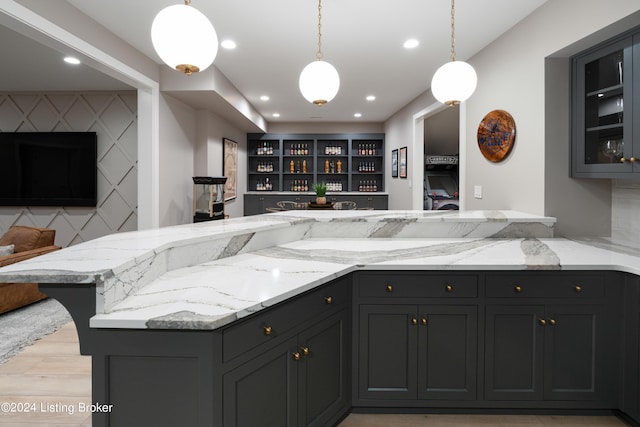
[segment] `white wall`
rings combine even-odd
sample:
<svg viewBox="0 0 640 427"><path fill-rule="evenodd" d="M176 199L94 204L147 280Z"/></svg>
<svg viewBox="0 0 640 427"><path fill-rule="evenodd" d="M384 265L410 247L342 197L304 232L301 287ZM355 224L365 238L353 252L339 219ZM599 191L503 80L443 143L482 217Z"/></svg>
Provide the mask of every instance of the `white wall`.
<svg viewBox="0 0 640 427"><path fill-rule="evenodd" d="M197 123L198 135L196 153L194 160L194 176L223 176L223 139L227 138L238 143L238 159L236 181L237 186L236 191L238 195L235 199L231 199L225 203L225 214L231 218L243 216L244 212L243 195L246 191L247 165L246 133L223 118L209 111L199 110L197 114Z"/></svg>
<svg viewBox="0 0 640 427"><path fill-rule="evenodd" d="M186 104L170 96L160 95L160 115L159 178L159 226L165 226L193 222L193 161L195 153L196 137L196 110Z"/></svg>

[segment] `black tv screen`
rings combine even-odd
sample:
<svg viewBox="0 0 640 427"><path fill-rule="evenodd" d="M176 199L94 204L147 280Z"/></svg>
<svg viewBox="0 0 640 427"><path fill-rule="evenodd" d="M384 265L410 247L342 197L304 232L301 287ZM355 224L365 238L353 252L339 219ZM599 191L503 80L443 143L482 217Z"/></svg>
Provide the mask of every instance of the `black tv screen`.
<svg viewBox="0 0 640 427"><path fill-rule="evenodd" d="M96 206L97 198L97 137L95 132L0 132L0 206Z"/></svg>

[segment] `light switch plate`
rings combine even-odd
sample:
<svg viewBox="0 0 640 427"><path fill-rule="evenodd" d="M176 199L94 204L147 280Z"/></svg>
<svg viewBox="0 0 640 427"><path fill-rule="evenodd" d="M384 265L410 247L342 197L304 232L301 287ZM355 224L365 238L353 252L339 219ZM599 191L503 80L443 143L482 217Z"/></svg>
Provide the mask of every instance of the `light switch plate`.
<svg viewBox="0 0 640 427"><path fill-rule="evenodd" d="M474 198L481 199L482 199L482 186L478 185L477 185L475 186L474 187Z"/></svg>

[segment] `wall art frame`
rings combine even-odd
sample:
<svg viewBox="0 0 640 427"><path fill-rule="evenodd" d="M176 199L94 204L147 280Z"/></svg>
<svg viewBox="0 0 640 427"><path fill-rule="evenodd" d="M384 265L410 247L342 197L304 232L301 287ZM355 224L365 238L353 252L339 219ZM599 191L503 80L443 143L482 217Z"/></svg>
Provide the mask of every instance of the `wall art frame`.
<svg viewBox="0 0 640 427"><path fill-rule="evenodd" d="M223 138L223 174L227 179L225 185L225 202L235 199L237 196L237 180L238 158L238 149L237 142L227 138Z"/></svg>
<svg viewBox="0 0 640 427"><path fill-rule="evenodd" d="M407 152L407 148L406 146L399 149L399 174L400 178L407 178L408 170Z"/></svg>

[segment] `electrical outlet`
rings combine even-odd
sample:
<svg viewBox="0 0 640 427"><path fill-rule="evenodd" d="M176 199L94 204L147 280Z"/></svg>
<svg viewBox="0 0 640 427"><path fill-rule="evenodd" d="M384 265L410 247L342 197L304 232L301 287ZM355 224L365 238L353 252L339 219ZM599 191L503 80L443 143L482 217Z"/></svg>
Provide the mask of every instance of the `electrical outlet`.
<svg viewBox="0 0 640 427"><path fill-rule="evenodd" d="M477 185L475 186L474 187L474 198L478 199L482 199L482 186L478 185Z"/></svg>

